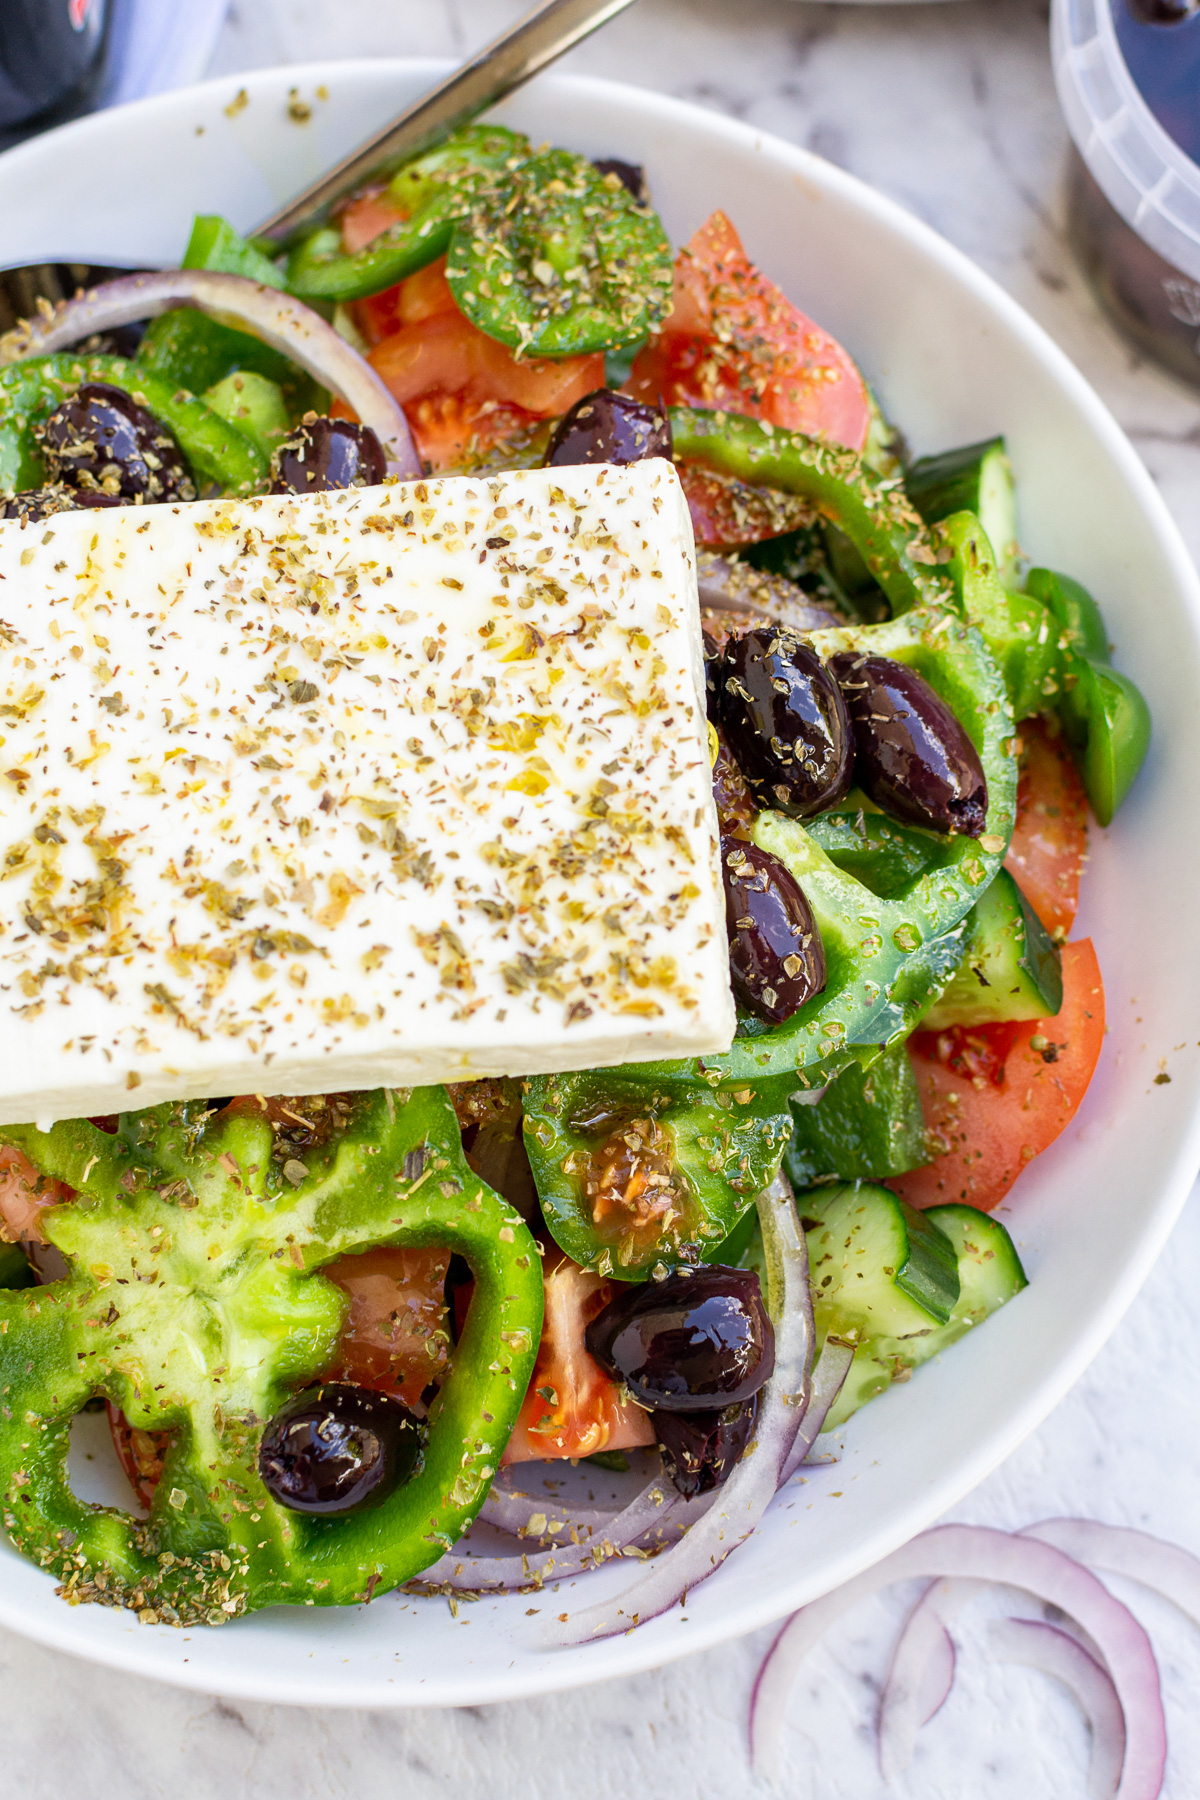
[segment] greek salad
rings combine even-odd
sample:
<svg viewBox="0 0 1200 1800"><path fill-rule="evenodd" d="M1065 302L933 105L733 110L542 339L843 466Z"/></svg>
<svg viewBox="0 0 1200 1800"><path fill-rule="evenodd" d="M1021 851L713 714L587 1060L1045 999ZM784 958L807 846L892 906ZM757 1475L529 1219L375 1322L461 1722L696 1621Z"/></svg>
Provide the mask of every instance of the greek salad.
<svg viewBox="0 0 1200 1800"><path fill-rule="evenodd" d="M156 1104L69 1118L56 1098L0 1128L0 1483L4 1529L70 1601L131 1608L144 1623L216 1626L262 1606L366 1603L399 1586L456 1598L555 1587L624 1555L631 1583L614 1601L559 1587L558 1642L588 1642L666 1610L733 1551L825 1433L1019 1295L1027 1275L995 1207L1078 1110L1102 1049L1105 994L1092 943L1072 937L1089 820L1108 825L1137 775L1150 735L1143 696L1114 665L1097 603L1068 573L1029 566L1019 550L1013 476L1002 437L913 459L849 353L756 267L721 211L673 254L640 168L586 157L489 125L470 127L348 197L331 221L284 248L197 217L178 269L117 278L40 312L0 340L0 529L7 621L22 572L86 582L48 630L87 625L95 725L151 743L138 685L100 634L97 566L115 530L148 531L146 561L120 551L133 601L165 592L168 516L207 535L177 581L207 590L228 675L288 606L304 612L238 728L278 820L312 856L351 791L326 773L304 804L278 787L294 739L334 769L345 732L321 709L334 680L386 682L393 645L338 638L337 608L403 575L404 532L455 538L423 656L454 655L457 593L483 567L516 634L464 708L517 771L485 851L498 886L479 906L505 942L554 895L636 1029L688 988L689 967L641 953L625 902L593 917L583 887L601 845L637 904L639 846L656 832L676 858L670 903L715 901L737 1023L715 1051L574 1062L528 1046L472 1079L281 1091L264 1034L366 900L366 878L339 877L310 935L280 925L240 865L188 849L182 810L216 770L179 738L161 757L195 778L161 802L178 820L161 950L178 977L141 981L142 1034L183 1043L212 1037L180 997L202 962L207 995L260 975L263 1006L239 1020L238 1094L180 1085ZM97 762L90 811L26 749L54 674L16 623L3 623L6 942L12 1041L34 1045L75 995L111 993L149 928L131 899L135 834ZM586 674L588 637L606 629L606 568L627 556L646 577L681 488L697 585L662 597L662 668L673 600L687 605L695 691L665 724L701 746L703 805L672 823L632 804L639 768L605 761L550 864L536 864L524 833L554 773L548 746L575 668L635 724L665 709L653 629L629 628L630 673ZM501 966L506 993L560 1036L600 1006L600 989L530 937ZM392 936L405 933L405 894L452 891L395 804L374 800L354 816L363 856L387 857ZM130 1488L127 1508L84 1504L67 1473L72 1420L103 1408ZM521 1488L520 1465L581 1461L642 1474L622 1501L554 1510ZM464 1046L481 1025L459 926L415 935ZM361 498L382 547L342 588L304 562ZM382 945L362 935L339 1024L404 1012ZM586 507L651 476L658 483L636 553ZM499 726L486 707L544 655L544 704ZM569 594L551 543L563 522L597 561ZM550 648L535 603L580 614ZM216 923L185 945L175 895ZM507 1535L507 1551L463 1541L476 1518ZM487 523L450 524L463 495L485 507ZM183 624L179 668L203 658ZM410 740L412 769L446 773Z"/></svg>

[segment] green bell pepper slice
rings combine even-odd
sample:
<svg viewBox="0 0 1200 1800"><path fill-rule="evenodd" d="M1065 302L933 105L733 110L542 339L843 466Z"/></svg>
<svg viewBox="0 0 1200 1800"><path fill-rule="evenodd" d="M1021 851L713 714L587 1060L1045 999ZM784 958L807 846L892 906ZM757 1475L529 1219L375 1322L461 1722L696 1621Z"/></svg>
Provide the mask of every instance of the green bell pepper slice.
<svg viewBox="0 0 1200 1800"><path fill-rule="evenodd" d="M1107 641L1099 611L1085 590L1067 579L1041 572L1035 587L1046 595L1046 605L1033 594L1017 594L1000 586L991 547L975 515L959 512L936 527L943 546L950 551L949 569L959 584L966 616L977 626L1003 671L1016 719L1051 710L1060 717L1093 811L1101 826L1109 824L1132 785L1149 749L1151 724L1147 702L1132 681L1107 663ZM1103 660L1078 649L1080 641L1104 646Z"/></svg>
<svg viewBox="0 0 1200 1800"><path fill-rule="evenodd" d="M930 1150L917 1080L903 1040L887 1048L867 1070L856 1064L844 1070L815 1104L793 1104L794 1133L783 1162L789 1180L797 1191L811 1186L818 1178L835 1175L843 1179L886 1180L929 1162Z"/></svg>
<svg viewBox="0 0 1200 1800"><path fill-rule="evenodd" d="M635 199L614 175L603 175L590 161L567 150L542 150L476 190L467 217L456 225L447 251L446 276L459 308L482 331L520 354L565 357L618 348L642 338L663 320L671 304L673 265L669 241L655 212Z"/></svg>
<svg viewBox="0 0 1200 1800"><path fill-rule="evenodd" d="M805 827L816 844L838 868L856 878L875 895L890 898L937 861L943 841L937 834L892 820L863 795L852 791L843 806L810 819Z"/></svg>
<svg viewBox="0 0 1200 1800"><path fill-rule="evenodd" d="M396 283L447 253L456 225L467 215L473 195L486 176L523 162L530 152L527 138L498 126L472 126L454 134L438 146L404 165L389 183L388 196L407 215L356 253L343 252L340 231L324 226L297 245L288 259L286 282L288 290L302 299L346 302L364 298Z"/></svg>
<svg viewBox="0 0 1200 1800"><path fill-rule="evenodd" d="M201 1102L169 1105L122 1117L115 1137L85 1122L3 1128L41 1172L76 1189L78 1198L43 1214L44 1231L67 1259L68 1277L36 1290L0 1293L0 1481L4 1525L18 1548L60 1579L64 1597L135 1609L142 1619L181 1625L212 1623L272 1604L338 1605L364 1601L418 1574L455 1541L483 1503L524 1396L541 1334L542 1286L538 1248L518 1215L470 1171L444 1088L359 1094L344 1130L300 1164L277 1151L270 1125L259 1110L210 1115ZM462 1254L475 1277L474 1293L449 1375L432 1407L419 1471L370 1512L329 1517L299 1515L277 1504L261 1482L256 1458L264 1424L292 1393L329 1367L348 1306L347 1296L319 1272L338 1257L382 1245L439 1245ZM110 1399L136 1428L174 1432L148 1520L79 1502L69 1487L66 1464L70 1419L95 1394Z"/></svg>
<svg viewBox="0 0 1200 1800"><path fill-rule="evenodd" d="M1084 657L1072 659L1064 677L1064 696L1059 709L1068 743L1072 749L1094 815L1102 828L1110 824L1145 761L1151 739L1151 717L1145 697L1127 676L1107 664Z"/></svg>
<svg viewBox="0 0 1200 1800"><path fill-rule="evenodd" d="M203 269L238 275L277 289L284 289L285 276L264 252L240 235L227 220L218 215L196 215L190 237L180 266L185 269Z"/></svg>
<svg viewBox="0 0 1200 1800"><path fill-rule="evenodd" d="M0 371L0 491L12 492L41 486L45 475L33 428L84 382L104 382L119 388L144 405L174 433L194 474L230 493L253 493L265 482L270 463L264 450L194 396L160 374L117 356L60 354L22 360Z"/></svg>
<svg viewBox="0 0 1200 1800"><path fill-rule="evenodd" d="M714 1257L776 1173L791 1131L790 1111L782 1094L762 1087L717 1092L703 1084L658 1088L637 1069L597 1070L533 1078L526 1085L524 1130L526 1147L547 1226L556 1242L574 1261L605 1276L631 1281Z"/></svg>
<svg viewBox="0 0 1200 1800"><path fill-rule="evenodd" d="M807 497L820 515L848 537L897 616L917 607L958 605L954 589L938 566L945 559L932 544L923 522L909 501L899 477L882 477L849 449L735 414L684 407L669 408L676 460L704 465L753 485L768 486Z"/></svg>
<svg viewBox="0 0 1200 1800"><path fill-rule="evenodd" d="M1026 577L1025 590L1049 610L1062 628L1068 648L1095 661L1107 663L1110 659L1107 631L1099 606L1086 588L1068 576L1044 568L1032 568Z"/></svg>

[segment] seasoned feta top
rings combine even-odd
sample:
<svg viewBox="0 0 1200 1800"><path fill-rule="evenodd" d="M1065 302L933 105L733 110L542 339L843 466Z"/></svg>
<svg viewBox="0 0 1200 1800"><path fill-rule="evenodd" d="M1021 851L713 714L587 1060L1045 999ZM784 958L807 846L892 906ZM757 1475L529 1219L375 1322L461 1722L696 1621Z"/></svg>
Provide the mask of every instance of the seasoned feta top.
<svg viewBox="0 0 1200 1800"><path fill-rule="evenodd" d="M734 1026L704 715L700 634L690 524L674 469L658 460L634 466L538 470L305 496L63 513L36 524L0 523L0 672L0 1001L11 1023L0 1039L0 1122L41 1121L218 1092L296 1093L536 1072L723 1050Z"/></svg>

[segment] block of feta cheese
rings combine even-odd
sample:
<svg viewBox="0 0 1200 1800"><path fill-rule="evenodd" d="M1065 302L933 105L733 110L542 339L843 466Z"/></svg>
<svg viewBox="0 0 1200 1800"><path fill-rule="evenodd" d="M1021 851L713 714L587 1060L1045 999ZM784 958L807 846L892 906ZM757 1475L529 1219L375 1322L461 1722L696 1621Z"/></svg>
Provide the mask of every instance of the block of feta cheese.
<svg viewBox="0 0 1200 1800"><path fill-rule="evenodd" d="M700 632L690 521L674 468L658 459L635 466L535 470L304 496L74 512L0 526L0 822L0 1123L36 1122L244 1091L291 1094L552 1071L727 1049L735 1028L705 724Z"/></svg>

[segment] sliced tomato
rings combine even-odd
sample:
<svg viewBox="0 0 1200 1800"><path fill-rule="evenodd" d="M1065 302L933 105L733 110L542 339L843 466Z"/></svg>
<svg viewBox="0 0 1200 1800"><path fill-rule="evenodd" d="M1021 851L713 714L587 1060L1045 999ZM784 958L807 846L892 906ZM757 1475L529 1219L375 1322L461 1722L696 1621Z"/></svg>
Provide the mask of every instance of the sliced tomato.
<svg viewBox="0 0 1200 1800"><path fill-rule="evenodd" d="M45 1243L40 1224L40 1216L45 1209L73 1197L73 1190L40 1174L22 1151L14 1146L0 1146L0 1219L6 1241L39 1244Z"/></svg>
<svg viewBox="0 0 1200 1800"><path fill-rule="evenodd" d="M148 1432L131 1426L123 1413L112 1402L106 1401L106 1411L113 1443L122 1468L141 1504L149 1510L162 1475L164 1460L172 1440L172 1434L167 1431Z"/></svg>
<svg viewBox="0 0 1200 1800"><path fill-rule="evenodd" d="M526 426L559 415L604 382L604 358L600 354L562 359L516 358L503 344L481 332L456 308L439 262L362 305L372 309L363 328L367 336L395 319L396 325L376 342L368 358L405 411L422 456L434 469L446 467Z"/></svg>
<svg viewBox="0 0 1200 1800"><path fill-rule="evenodd" d="M410 1408L420 1408L426 1388L443 1380L451 1358L444 1289L450 1259L448 1250L420 1247L385 1247L342 1258L322 1271L350 1296L350 1308L334 1364L325 1378L348 1381L397 1396Z"/></svg>
<svg viewBox="0 0 1200 1800"><path fill-rule="evenodd" d="M794 530L812 521L811 507L800 497L764 487L755 487L698 465L684 463L678 470L687 501L697 544L707 548L733 548L762 541Z"/></svg>
<svg viewBox="0 0 1200 1800"><path fill-rule="evenodd" d="M354 304L352 310L356 325L368 344L372 348L403 326L417 324L436 316L457 313L458 309L445 274L445 258L440 258L401 282Z"/></svg>
<svg viewBox="0 0 1200 1800"><path fill-rule="evenodd" d="M503 1458L505 1463L586 1456L601 1451L649 1445L655 1441L649 1415L635 1404L622 1403L619 1389L587 1353L584 1342L585 1326L602 1311L615 1285L561 1256L553 1260L550 1252L544 1268L545 1313L542 1336L532 1379L517 1423Z"/></svg>
<svg viewBox="0 0 1200 1800"><path fill-rule="evenodd" d="M347 254L355 254L392 225L407 217L407 213L392 202L386 186L378 186L361 192L342 211L338 220L341 231L343 248Z"/></svg>
<svg viewBox="0 0 1200 1800"><path fill-rule="evenodd" d="M863 379L843 347L795 306L747 257L734 226L719 210L702 225L676 259L673 309L659 332L635 359L628 390L647 400L732 411L861 450L866 441L871 413Z"/></svg>
<svg viewBox="0 0 1200 1800"><path fill-rule="evenodd" d="M1074 921L1087 842L1087 808L1083 785L1062 737L1052 737L1041 719L1031 718L1020 724L1021 753L1016 824L1005 863L1047 929L1064 937Z"/></svg>
<svg viewBox="0 0 1200 1800"><path fill-rule="evenodd" d="M918 1081L926 1123L941 1152L931 1163L887 1183L916 1208L960 1201L988 1212L1001 1201L1028 1163L1058 1137L1073 1118L1091 1081L1102 1048L1105 1020L1104 991L1098 963L1090 939L1064 946L1062 961L1064 996L1060 1014L1042 1021L914 1034L907 1045Z"/></svg>

